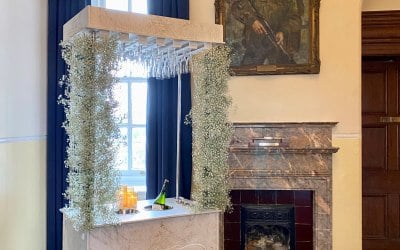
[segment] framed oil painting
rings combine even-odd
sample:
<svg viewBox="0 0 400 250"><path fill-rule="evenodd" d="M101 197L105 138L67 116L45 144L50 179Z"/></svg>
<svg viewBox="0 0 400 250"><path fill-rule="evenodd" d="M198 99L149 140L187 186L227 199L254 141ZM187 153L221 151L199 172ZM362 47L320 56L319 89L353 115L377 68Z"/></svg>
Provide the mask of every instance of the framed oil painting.
<svg viewBox="0 0 400 250"><path fill-rule="evenodd" d="M233 49L231 67L231 71L233 75L253 75L276 74L316 74L320 71L319 48L319 10L320 0L215 0L216 14L216 23L224 25L224 42Z"/></svg>

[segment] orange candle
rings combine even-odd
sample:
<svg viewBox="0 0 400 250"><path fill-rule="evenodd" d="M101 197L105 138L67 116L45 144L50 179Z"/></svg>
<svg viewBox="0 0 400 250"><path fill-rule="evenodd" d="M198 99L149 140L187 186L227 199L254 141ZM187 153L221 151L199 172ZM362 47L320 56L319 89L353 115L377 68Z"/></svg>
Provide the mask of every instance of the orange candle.
<svg viewBox="0 0 400 250"><path fill-rule="evenodd" d="M133 206L133 195L134 194L130 193L128 195L128 201L127 208L131 209Z"/></svg>
<svg viewBox="0 0 400 250"><path fill-rule="evenodd" d="M134 205L134 188L132 187L130 188L128 188L128 206L126 206L130 209L132 209Z"/></svg>
<svg viewBox="0 0 400 250"><path fill-rule="evenodd" d="M123 185L125 186L121 186L117 194L117 198L118 204L119 209L126 209L127 205L127 186Z"/></svg>
<svg viewBox="0 0 400 250"><path fill-rule="evenodd" d="M135 192L133 187L127 187L126 185L122 185L124 186L121 186L117 194L118 205L119 209L123 210L126 209L136 209L137 205L137 193Z"/></svg>

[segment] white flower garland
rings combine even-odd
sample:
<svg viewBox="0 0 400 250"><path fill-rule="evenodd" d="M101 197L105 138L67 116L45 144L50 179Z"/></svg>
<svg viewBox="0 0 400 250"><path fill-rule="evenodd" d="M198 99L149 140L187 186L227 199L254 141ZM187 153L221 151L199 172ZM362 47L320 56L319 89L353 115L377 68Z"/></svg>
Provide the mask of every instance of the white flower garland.
<svg viewBox="0 0 400 250"><path fill-rule="evenodd" d="M97 224L116 224L118 220L115 214L116 194L119 183L119 174L115 168L119 131L115 116L115 111L117 104L112 93L116 80L112 73L117 69L117 39L110 37L99 38L92 33L84 33L62 44L63 48L63 56L68 66L68 78L64 82L66 88L64 97L60 97L59 101L64 107L66 115L66 120L63 125L66 130L68 137L67 159L65 163L69 170L67 181L69 185L64 196L70 201L64 211L76 230L90 230ZM231 98L227 95L228 90L227 81L229 77L230 51L226 46L217 46L192 58L192 70L195 87L191 114L193 129L193 153L194 171L193 178L194 188L192 193L197 209L217 208L223 210L230 207L228 179L227 151L233 130L228 118L228 113L231 103Z"/></svg>
<svg viewBox="0 0 400 250"><path fill-rule="evenodd" d="M229 77L230 51L226 46L218 46L194 56L191 62L192 74L194 82L194 87L193 106L191 111L193 131L193 184L194 184L192 196L198 209L218 208L224 211L231 206L229 195L228 178L228 167L227 160L229 143L231 139L233 131L232 125L228 118L228 112L231 105L231 99L228 94L228 87L227 82Z"/></svg>
<svg viewBox="0 0 400 250"><path fill-rule="evenodd" d="M68 66L68 77L64 83L66 85L64 97L60 97L59 102L65 107L66 119L63 125L68 136L67 158L65 163L69 170L67 179L68 185L65 195L69 202L68 206L64 209L65 213L71 220L76 230L90 230L98 223L113 224L118 222L115 212L116 194L119 183L119 173L115 168L116 156L118 148L116 141L119 137L119 130L114 116L117 103L113 96L112 91L117 80L111 73L117 69L117 39L110 37L99 38L93 33L84 33L62 43L63 49L63 57Z"/></svg>

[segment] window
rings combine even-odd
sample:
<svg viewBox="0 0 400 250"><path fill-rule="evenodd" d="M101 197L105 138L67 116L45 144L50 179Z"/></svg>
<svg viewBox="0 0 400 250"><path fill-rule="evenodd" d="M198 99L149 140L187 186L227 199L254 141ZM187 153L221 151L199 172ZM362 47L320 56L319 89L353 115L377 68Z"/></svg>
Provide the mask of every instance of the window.
<svg viewBox="0 0 400 250"><path fill-rule="evenodd" d="M124 11L129 11L138 13L147 14L147 0L92 0L91 3L94 6L103 7L109 9L119 10Z"/></svg>
<svg viewBox="0 0 400 250"><path fill-rule="evenodd" d="M115 97L119 103L119 109L116 114L123 119L119 125L121 134L123 141L120 146L120 150L118 156L118 169L121 173L121 183L129 186L133 186L139 195L139 199L145 199L146 187L146 168L145 164L146 152L146 117L147 95L147 73L141 66L134 63L125 61L121 63L121 67L117 75L119 81L115 90ZM147 0L92 0L92 5L95 6L124 11L129 11L146 14L147 12Z"/></svg>
<svg viewBox="0 0 400 250"><path fill-rule="evenodd" d="M133 77L122 77L117 85L115 92L116 99L119 101L119 117L123 117L122 121L119 126L124 143L121 144L118 159L119 164L118 168L121 172L121 183L130 186L134 186L136 191L140 192L143 197L145 195L146 187L146 180L145 172L146 168L145 164L146 148L146 112L147 90L147 84L146 79Z"/></svg>

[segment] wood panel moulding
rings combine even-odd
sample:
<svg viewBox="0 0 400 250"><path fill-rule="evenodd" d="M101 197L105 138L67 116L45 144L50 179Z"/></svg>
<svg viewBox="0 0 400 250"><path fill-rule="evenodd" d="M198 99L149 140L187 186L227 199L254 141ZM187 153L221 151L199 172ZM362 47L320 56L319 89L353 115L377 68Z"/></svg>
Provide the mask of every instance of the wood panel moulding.
<svg viewBox="0 0 400 250"><path fill-rule="evenodd" d="M397 11L368 11L362 13L362 56L400 56L400 11L396 10Z"/></svg>

